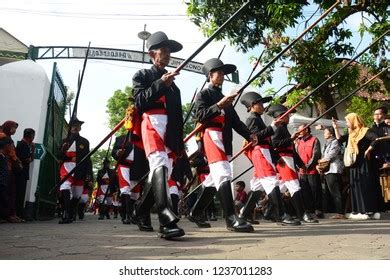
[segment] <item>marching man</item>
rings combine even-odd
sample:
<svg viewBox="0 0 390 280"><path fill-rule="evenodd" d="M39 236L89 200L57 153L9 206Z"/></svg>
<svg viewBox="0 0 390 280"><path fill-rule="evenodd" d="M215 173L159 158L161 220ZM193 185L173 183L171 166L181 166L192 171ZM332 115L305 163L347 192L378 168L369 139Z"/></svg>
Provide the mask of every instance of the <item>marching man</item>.
<svg viewBox="0 0 390 280"><path fill-rule="evenodd" d="M61 224L67 224L73 222L73 216L75 213L77 205L84 191L84 184L92 181L92 163L89 157L77 171L72 175L60 186L60 190L63 201L63 206L64 210L62 215L62 219L58 222ZM60 168L60 176L62 180L89 152L89 141L80 135L81 126L84 122L74 118L69 122L70 128L70 134L68 138L64 139L61 147L60 154L62 161Z"/></svg>
<svg viewBox="0 0 390 280"><path fill-rule="evenodd" d="M172 209L171 199L168 192L169 186L167 179L171 176L173 161L184 152L183 133L183 121L180 91L173 81L178 73L165 70L169 62L171 53L181 51L182 45L176 41L169 39L164 32L159 31L152 34L147 41L148 53L154 65L149 69L143 69L134 74L133 81L135 104L138 111L142 116L141 129L143 145L149 162L150 172L144 188L142 197L136 209L137 218L143 225L149 223L150 210L155 202L160 223L159 236L166 239L176 238L184 235L185 231L177 226L179 219Z"/></svg>
<svg viewBox="0 0 390 280"><path fill-rule="evenodd" d="M202 219L204 211L212 200L217 190L218 191L225 216L226 224L228 230L240 232L250 232L254 230L252 226L243 219L235 215L234 205L231 185L232 175L232 170L229 162L229 158L232 154L232 129L242 136L248 141L251 141L251 133L243 122L242 123L232 105L236 95L224 96L222 92L222 85L224 81L224 75L232 73L236 70L236 66L231 64L225 64L216 57L205 62L202 69L208 80L210 82L209 87L201 91L197 96L195 102L195 113L197 118L200 123L205 124L205 129L203 133L203 145L205 153L210 169L210 173L202 184L202 188L197 200L191 210L190 215L192 220L196 220L199 227L202 223Z"/></svg>
<svg viewBox="0 0 390 280"><path fill-rule="evenodd" d="M271 137L281 122L273 121L270 126L266 126L261 116L264 111L263 103L271 101L272 97L262 97L256 92L247 92L242 97L240 101L247 109L251 113L246 122L250 131L257 136L257 145L248 151L248 156L252 162L255 169L253 178L250 182L251 192L246 204L241 210L240 217L251 223L259 223L251 218L253 210L260 198L261 190L265 191L276 210L275 216L275 220L285 225L298 225L301 223L294 220L284 211L279 186L279 181L276 174L275 159L276 156L271 145Z"/></svg>
<svg viewBox="0 0 390 280"><path fill-rule="evenodd" d="M306 223L318 223L318 220L312 218L308 211L305 210L301 189L299 183L299 178L296 169L296 164L299 159L295 152L293 142L298 136L298 134L291 135L288 130L287 125L289 122L289 114L281 119L281 123L275 131L271 142L280 159L279 159L276 167L280 177L280 191L286 191L287 189L291 196L291 200L296 213L300 220ZM276 119L288 111L288 110L285 106L278 104L274 104L269 107L267 114Z"/></svg>

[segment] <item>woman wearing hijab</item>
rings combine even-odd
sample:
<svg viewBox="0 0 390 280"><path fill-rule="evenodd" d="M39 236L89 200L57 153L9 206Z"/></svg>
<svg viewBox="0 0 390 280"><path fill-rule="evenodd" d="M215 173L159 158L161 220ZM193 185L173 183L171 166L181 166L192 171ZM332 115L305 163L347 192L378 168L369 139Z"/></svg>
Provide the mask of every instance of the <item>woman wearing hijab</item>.
<svg viewBox="0 0 390 280"><path fill-rule="evenodd" d="M361 117L355 113L350 113L345 117L348 129L348 134L341 136L336 120L333 120L333 126L335 130L336 138L342 143L346 142L347 144L344 154L344 164L349 170L350 176L352 212L349 218L356 219L365 219L372 218L379 219L378 207L375 189L375 174L373 171L373 163L371 159L371 151L374 149L377 136L374 132L364 125L364 123Z"/></svg>

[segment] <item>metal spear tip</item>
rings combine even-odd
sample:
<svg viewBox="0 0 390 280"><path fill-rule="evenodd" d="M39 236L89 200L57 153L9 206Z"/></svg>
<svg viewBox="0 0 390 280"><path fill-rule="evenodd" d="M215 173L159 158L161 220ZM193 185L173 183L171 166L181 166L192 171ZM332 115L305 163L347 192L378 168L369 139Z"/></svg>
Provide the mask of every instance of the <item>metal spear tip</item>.
<svg viewBox="0 0 390 280"><path fill-rule="evenodd" d="M144 31L139 32L138 34L138 38L143 39L141 40L146 40L150 37L151 33L147 31L144 30Z"/></svg>

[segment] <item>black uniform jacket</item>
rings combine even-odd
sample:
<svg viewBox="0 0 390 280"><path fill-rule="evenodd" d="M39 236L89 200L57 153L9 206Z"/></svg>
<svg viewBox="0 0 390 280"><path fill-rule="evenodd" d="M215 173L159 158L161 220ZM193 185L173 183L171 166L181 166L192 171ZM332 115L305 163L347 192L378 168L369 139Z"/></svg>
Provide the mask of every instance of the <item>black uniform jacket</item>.
<svg viewBox="0 0 390 280"><path fill-rule="evenodd" d="M112 153L113 158L118 161L118 163L123 165L130 166L131 170L131 180L137 180L142 178L149 170L149 165L144 151L135 145L130 142L130 137L125 145L122 145L126 139L126 135L123 135L116 138ZM131 165L125 161L126 157L130 154L134 148L134 160ZM118 150L124 148L125 150L124 154L120 158L117 154Z"/></svg>
<svg viewBox="0 0 390 280"><path fill-rule="evenodd" d="M149 69L144 69L137 71L133 77L133 87L134 91L135 105L140 114L152 109L159 109L163 108L163 104L157 100L165 95L166 101L166 108L168 117L167 132L164 141L166 146L170 148L174 153L179 154L184 150L183 135L183 122L181 98L179 89L173 82L170 87L166 87L160 78L168 71L159 69L154 65Z"/></svg>
<svg viewBox="0 0 390 280"><path fill-rule="evenodd" d="M282 123L276 129L273 136L271 142L277 154L281 153L290 154L293 156L295 164L299 167L304 167L304 164L299 156L296 152L294 146L293 140L291 140L291 136L290 132L289 132L286 124Z"/></svg>
<svg viewBox="0 0 390 280"><path fill-rule="evenodd" d="M101 168L103 169L98 170L97 174L96 183L97 181L99 188L102 184L102 179L105 173L107 173L109 177L109 188L112 194L117 188L117 182L115 174L114 169L109 168L107 169Z"/></svg>
<svg viewBox="0 0 390 280"><path fill-rule="evenodd" d="M68 138L63 140L62 145L66 142L71 146L74 140L75 142L76 140L76 164L79 165L79 162L90 152L89 141L85 138L78 134L76 135L71 135L70 140ZM75 171L74 176L75 179L83 179L85 180L87 176L89 176L91 180L93 178L92 167L92 162L90 158L90 156L82 165L82 166ZM60 153L60 159L64 161L70 160L70 158L66 157L65 152L67 151L61 150Z"/></svg>
<svg viewBox="0 0 390 280"><path fill-rule="evenodd" d="M266 144L270 145L270 151L273 162L275 163L278 159L279 158L273 149L272 145L271 144L271 138L274 134L274 130L273 130L272 126L266 126L260 114L253 112L251 112L249 117L248 118L247 117L246 124L251 133L256 135L257 136L258 144Z"/></svg>
<svg viewBox="0 0 390 280"><path fill-rule="evenodd" d="M217 102L221 100L224 96L220 88L214 87L210 85L209 88L203 90L196 96L195 103L195 113L196 117L200 123L206 124L206 127L213 125L211 124L207 125L208 121L219 115L220 115L221 111L217 105ZM225 122L223 128L223 140L225 151L227 155L232 155L232 142L233 138L232 129L233 129L239 134L247 140L250 141L250 137L251 133L247 127L239 118L232 105L224 108L225 114Z"/></svg>

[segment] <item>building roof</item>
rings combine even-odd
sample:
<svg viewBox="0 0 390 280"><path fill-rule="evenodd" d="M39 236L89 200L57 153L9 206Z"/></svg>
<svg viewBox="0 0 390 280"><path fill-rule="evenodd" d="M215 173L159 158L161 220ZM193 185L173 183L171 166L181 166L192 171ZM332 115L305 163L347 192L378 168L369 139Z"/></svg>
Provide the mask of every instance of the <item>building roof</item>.
<svg viewBox="0 0 390 280"><path fill-rule="evenodd" d="M0 57L3 61L7 62L11 62L16 60L25 59L27 55L28 51L28 47L26 45L9 33L4 29L0 27Z"/></svg>

